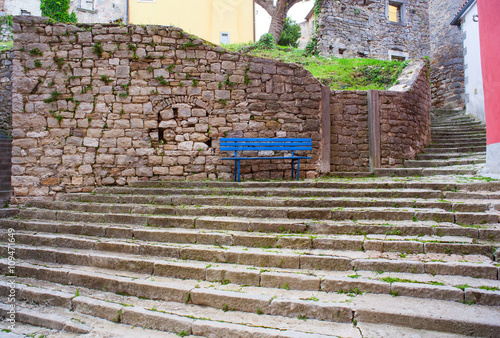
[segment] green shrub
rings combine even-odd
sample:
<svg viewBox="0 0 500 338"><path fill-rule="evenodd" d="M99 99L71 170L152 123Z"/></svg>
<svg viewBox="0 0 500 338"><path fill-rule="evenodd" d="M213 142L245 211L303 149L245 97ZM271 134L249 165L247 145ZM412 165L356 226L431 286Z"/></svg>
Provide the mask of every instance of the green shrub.
<svg viewBox="0 0 500 338"><path fill-rule="evenodd" d="M50 18L57 22L70 23L76 23L77 21L76 15L74 12L68 13L70 0L41 0L40 4L40 8L43 16Z"/></svg>
<svg viewBox="0 0 500 338"><path fill-rule="evenodd" d="M282 32L277 43L278 45L283 46L289 46L297 48L298 44L298 40L301 35L301 29L299 25L293 20L289 18L286 18L284 27Z"/></svg>
<svg viewBox="0 0 500 338"><path fill-rule="evenodd" d="M263 35L262 35L258 42L254 45L258 49L274 49L275 47L275 43L272 34L268 33L267 33Z"/></svg>

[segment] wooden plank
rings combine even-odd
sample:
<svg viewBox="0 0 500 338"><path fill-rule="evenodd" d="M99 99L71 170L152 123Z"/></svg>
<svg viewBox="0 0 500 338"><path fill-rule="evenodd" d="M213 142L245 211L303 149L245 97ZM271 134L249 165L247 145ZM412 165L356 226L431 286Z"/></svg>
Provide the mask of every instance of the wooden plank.
<svg viewBox="0 0 500 338"><path fill-rule="evenodd" d="M381 145L380 122L380 113L379 92L376 90L368 90L368 112L369 134L369 146L370 154L369 158L370 166L370 171L381 167Z"/></svg>

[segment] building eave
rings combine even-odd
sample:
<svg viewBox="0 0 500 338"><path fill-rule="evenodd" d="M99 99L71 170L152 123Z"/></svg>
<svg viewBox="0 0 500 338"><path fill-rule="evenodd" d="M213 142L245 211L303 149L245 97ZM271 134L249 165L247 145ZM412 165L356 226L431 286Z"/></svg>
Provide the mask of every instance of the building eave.
<svg viewBox="0 0 500 338"><path fill-rule="evenodd" d="M461 24L461 20L462 18L473 4L477 1L475 0L469 0L462 8L454 18L451 22L450 25L460 26Z"/></svg>

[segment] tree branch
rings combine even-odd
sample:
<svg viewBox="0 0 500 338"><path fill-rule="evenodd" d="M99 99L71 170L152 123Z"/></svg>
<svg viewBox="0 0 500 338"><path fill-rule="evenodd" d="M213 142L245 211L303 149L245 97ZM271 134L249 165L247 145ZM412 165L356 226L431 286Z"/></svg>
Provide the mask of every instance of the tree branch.
<svg viewBox="0 0 500 338"><path fill-rule="evenodd" d="M254 0L255 2L256 3L262 7L269 15L273 16L273 14L276 8L273 3L273 0Z"/></svg>

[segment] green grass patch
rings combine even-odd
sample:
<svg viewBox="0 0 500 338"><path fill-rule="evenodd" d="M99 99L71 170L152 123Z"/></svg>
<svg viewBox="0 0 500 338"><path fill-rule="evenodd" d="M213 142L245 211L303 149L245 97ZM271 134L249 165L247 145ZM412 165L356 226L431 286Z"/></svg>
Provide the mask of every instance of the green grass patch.
<svg viewBox="0 0 500 338"><path fill-rule="evenodd" d="M320 81L334 90L371 90L369 89L382 90L387 89L396 83L397 79L408 62L378 60L361 58L353 59L343 59L322 57L310 55L305 55L304 50L293 48L276 46L270 49L260 48L249 48L249 44L233 44L229 45L223 45L226 49L254 56L286 62L299 64L308 70Z"/></svg>
<svg viewBox="0 0 500 338"><path fill-rule="evenodd" d="M378 279L380 280L391 284L395 282L406 283L412 283L425 284L441 286L445 284L444 283L435 281L425 282L414 280L397 278L388 276L389 277L385 277Z"/></svg>
<svg viewBox="0 0 500 338"><path fill-rule="evenodd" d="M0 52L3 51L11 49L13 46L13 41L2 41L4 42L0 42Z"/></svg>

